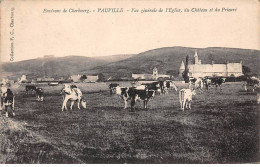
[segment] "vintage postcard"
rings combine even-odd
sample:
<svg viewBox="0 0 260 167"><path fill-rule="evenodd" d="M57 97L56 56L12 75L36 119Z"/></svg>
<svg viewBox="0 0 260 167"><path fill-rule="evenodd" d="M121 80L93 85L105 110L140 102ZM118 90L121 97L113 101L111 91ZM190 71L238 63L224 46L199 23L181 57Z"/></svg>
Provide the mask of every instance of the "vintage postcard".
<svg viewBox="0 0 260 167"><path fill-rule="evenodd" d="M128 0L87 0L37 0L1 0L0 81L0 164L7 164L203 164L259 163L260 157L259 147L260 67L259 0L216 0L212 1L200 0L175 0L171 1L147 0L132 1Z"/></svg>

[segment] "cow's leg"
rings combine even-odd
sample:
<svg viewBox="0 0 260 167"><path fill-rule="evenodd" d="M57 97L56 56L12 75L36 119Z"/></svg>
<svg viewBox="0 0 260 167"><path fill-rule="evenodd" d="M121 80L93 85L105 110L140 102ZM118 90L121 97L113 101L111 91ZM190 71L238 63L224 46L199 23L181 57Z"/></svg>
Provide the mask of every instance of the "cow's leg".
<svg viewBox="0 0 260 167"><path fill-rule="evenodd" d="M134 111L134 107L135 103L136 102L134 98L132 98L131 101L131 111Z"/></svg>
<svg viewBox="0 0 260 167"><path fill-rule="evenodd" d="M71 99L70 110L72 110L72 108L75 102L76 101L72 100Z"/></svg>
<svg viewBox="0 0 260 167"><path fill-rule="evenodd" d="M78 109L80 109L80 107L81 99L78 99Z"/></svg>
<svg viewBox="0 0 260 167"><path fill-rule="evenodd" d="M188 106L190 110L191 108L191 101L188 101Z"/></svg>
<svg viewBox="0 0 260 167"><path fill-rule="evenodd" d="M186 103L185 99L182 103L182 109L184 112L186 104Z"/></svg>
<svg viewBox="0 0 260 167"><path fill-rule="evenodd" d="M8 116L8 106L5 106L5 112L7 118ZM4 105L5 105L5 104L4 103Z"/></svg>
<svg viewBox="0 0 260 167"><path fill-rule="evenodd" d="M14 105L15 101L13 96L12 108L11 106L12 110L12 113L14 117L15 115Z"/></svg>
<svg viewBox="0 0 260 167"><path fill-rule="evenodd" d="M145 100L143 101L144 105L144 109L148 110L147 109L147 101Z"/></svg>
<svg viewBox="0 0 260 167"><path fill-rule="evenodd" d="M127 107L127 98L125 97L123 97L124 103L124 109L128 108Z"/></svg>
<svg viewBox="0 0 260 167"><path fill-rule="evenodd" d="M62 108L62 112L64 109L67 110L67 105L66 107L68 99L65 98L63 102Z"/></svg>

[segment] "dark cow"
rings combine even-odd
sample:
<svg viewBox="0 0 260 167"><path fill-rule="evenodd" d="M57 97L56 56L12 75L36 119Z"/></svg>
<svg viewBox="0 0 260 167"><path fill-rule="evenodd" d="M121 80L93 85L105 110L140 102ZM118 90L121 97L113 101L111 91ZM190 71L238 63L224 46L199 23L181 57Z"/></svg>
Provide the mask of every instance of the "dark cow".
<svg viewBox="0 0 260 167"><path fill-rule="evenodd" d="M117 83L110 83L109 85L110 93L110 97L111 95L116 93L116 87L120 85Z"/></svg>
<svg viewBox="0 0 260 167"><path fill-rule="evenodd" d="M156 92L159 92L161 95L162 91L160 87L160 83L158 82L154 82L150 83L144 83L140 85L144 85L147 86L148 90L152 90Z"/></svg>
<svg viewBox="0 0 260 167"><path fill-rule="evenodd" d="M226 78L220 77L216 77L211 79L211 84L214 85L215 85L217 91L217 87L219 87L221 91L221 85L226 82L225 81Z"/></svg>
<svg viewBox="0 0 260 167"><path fill-rule="evenodd" d="M14 96L12 91L8 88L7 87L7 91L3 93L3 106L5 109L5 113L7 118L8 116L8 107L11 107L13 116L15 116L14 107Z"/></svg>
<svg viewBox="0 0 260 167"><path fill-rule="evenodd" d="M36 90L37 100L39 101L43 101L44 97L43 94L44 96L44 92L42 88L37 88Z"/></svg>
<svg viewBox="0 0 260 167"><path fill-rule="evenodd" d="M26 85L26 86L25 88L27 95L29 91L34 92L36 91L36 86L32 85Z"/></svg>
<svg viewBox="0 0 260 167"><path fill-rule="evenodd" d="M133 88L129 88L128 93L129 96L131 100L131 111L135 110L134 109L134 106L137 100L138 101L143 101L144 107L144 109L147 109L147 105L149 100L153 97L154 97L155 93L155 91L153 90L149 90L147 89L141 90Z"/></svg>

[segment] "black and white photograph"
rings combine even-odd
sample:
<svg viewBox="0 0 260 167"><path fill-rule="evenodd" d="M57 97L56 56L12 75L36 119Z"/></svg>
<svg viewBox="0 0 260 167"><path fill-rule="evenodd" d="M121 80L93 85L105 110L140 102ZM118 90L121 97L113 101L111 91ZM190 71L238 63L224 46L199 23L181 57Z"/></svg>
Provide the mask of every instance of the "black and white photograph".
<svg viewBox="0 0 260 167"><path fill-rule="evenodd" d="M0 0L0 148L0 164L256 164L260 162L259 138L260 128L260 57L259 10L260 4L258 0L211 0L174 0L170 1L154 0L113 0L109 1L101 0L64 0L36 0Z"/></svg>

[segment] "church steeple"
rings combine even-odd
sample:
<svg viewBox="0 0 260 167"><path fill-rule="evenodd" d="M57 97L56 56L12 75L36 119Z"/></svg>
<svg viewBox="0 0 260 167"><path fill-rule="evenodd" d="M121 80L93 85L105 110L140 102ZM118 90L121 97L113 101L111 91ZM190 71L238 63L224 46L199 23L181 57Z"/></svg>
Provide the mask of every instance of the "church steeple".
<svg viewBox="0 0 260 167"><path fill-rule="evenodd" d="M179 69L179 77L183 77L182 76L183 71L184 73L185 67L183 60Z"/></svg>
<svg viewBox="0 0 260 167"><path fill-rule="evenodd" d="M199 64L198 53L197 55L197 50L195 50L194 58L195 60L195 64Z"/></svg>

